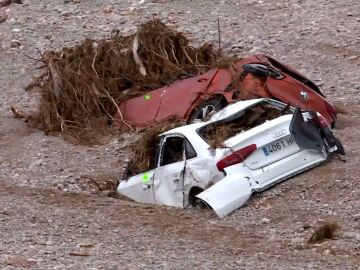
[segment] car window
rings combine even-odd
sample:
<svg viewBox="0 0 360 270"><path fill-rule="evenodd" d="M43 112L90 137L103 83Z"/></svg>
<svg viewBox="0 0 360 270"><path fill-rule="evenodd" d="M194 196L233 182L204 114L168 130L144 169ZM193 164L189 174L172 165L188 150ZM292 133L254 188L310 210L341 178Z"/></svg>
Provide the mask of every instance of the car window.
<svg viewBox="0 0 360 270"><path fill-rule="evenodd" d="M254 63L252 64L247 64L243 65L244 71L247 72L251 73L258 76L262 76L266 77L269 76L276 79L281 79L285 77L279 72L263 64ZM240 75L243 76L245 75Z"/></svg>
<svg viewBox="0 0 360 270"><path fill-rule="evenodd" d="M190 159L196 157L197 155L196 151L195 150L191 144L186 138L180 137L168 137L166 138L165 139L165 143L163 146L163 151L160 166L161 166L185 160L184 159L183 155L184 149L185 146L185 155L186 159Z"/></svg>
<svg viewBox="0 0 360 270"><path fill-rule="evenodd" d="M185 140L185 151L186 159L190 159L195 157L197 156L196 152L190 142L186 139Z"/></svg>
<svg viewBox="0 0 360 270"><path fill-rule="evenodd" d="M162 166L177 162L184 160L183 153L184 142L184 138L180 137L167 137L164 145L163 146L163 150L161 159L160 166Z"/></svg>

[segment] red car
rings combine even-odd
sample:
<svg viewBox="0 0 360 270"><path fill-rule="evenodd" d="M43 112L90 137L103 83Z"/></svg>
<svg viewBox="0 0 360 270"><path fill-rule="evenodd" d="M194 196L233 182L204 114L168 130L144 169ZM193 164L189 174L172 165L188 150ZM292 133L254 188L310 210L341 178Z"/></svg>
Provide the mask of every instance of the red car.
<svg viewBox="0 0 360 270"><path fill-rule="evenodd" d="M325 97L314 83L293 69L266 55L254 55L235 62L231 69L212 69L201 75L186 79L176 81L169 85L149 92L142 96L129 99L119 104L120 112L116 115L117 125L121 128L125 122L133 127L145 127L157 122L172 118L184 119L190 122L196 119L204 119L210 112L219 110L234 101L241 99L247 99L263 97L268 97L276 99L295 107L299 107L304 110L316 111L322 114L330 124L334 125L336 118L336 109Z"/></svg>

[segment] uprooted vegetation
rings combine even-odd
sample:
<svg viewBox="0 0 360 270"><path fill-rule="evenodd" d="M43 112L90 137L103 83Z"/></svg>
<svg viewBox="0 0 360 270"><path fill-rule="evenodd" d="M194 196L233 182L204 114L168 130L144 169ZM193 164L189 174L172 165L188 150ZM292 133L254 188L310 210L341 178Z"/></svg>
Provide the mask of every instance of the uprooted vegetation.
<svg viewBox="0 0 360 270"><path fill-rule="evenodd" d="M224 142L228 139L240 133L250 129L256 126L260 125L266 121L274 119L285 113L287 108L281 109L272 105L268 104L260 104L249 109L245 111L245 113L240 115L229 121L220 121L207 125L198 132L209 145L210 149L214 149L218 148L225 147Z"/></svg>
<svg viewBox="0 0 360 270"><path fill-rule="evenodd" d="M339 224L337 222L333 221L328 221L317 229L308 240L309 243L317 243L322 242L328 239L334 239L335 235L335 234L340 228Z"/></svg>
<svg viewBox="0 0 360 270"><path fill-rule="evenodd" d="M92 131L104 131L108 125L112 123L113 117L116 113L121 113L117 104L122 101L168 84L177 79L195 76L208 70L218 64L224 65L224 61L220 61L218 56L211 45L206 44L198 48L189 45L189 41L183 33L172 30L158 20L154 20L141 25L136 34L125 36L116 35L109 39L96 40L86 39L80 44L70 48L64 48L60 51L48 51L42 54L40 61L44 63L45 72L27 87L27 91L35 87L40 87L42 97L38 113L30 119L37 122L46 133L60 131L79 139L90 137L85 135Z"/></svg>

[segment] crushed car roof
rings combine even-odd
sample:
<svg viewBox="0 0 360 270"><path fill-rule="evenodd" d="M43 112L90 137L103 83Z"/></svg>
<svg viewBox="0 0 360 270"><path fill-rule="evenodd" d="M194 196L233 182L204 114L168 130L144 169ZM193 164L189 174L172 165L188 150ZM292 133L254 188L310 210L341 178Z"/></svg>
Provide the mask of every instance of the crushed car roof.
<svg viewBox="0 0 360 270"><path fill-rule="evenodd" d="M247 108L261 102L266 101L267 101L279 104L285 104L281 102L273 99L265 98L261 98L259 99L254 99L242 101L239 101L229 105L223 109L216 113L207 121L196 123L190 124L188 125L175 128L160 134L160 136L178 133L185 134L195 133L194 132L194 131L210 123L222 120Z"/></svg>

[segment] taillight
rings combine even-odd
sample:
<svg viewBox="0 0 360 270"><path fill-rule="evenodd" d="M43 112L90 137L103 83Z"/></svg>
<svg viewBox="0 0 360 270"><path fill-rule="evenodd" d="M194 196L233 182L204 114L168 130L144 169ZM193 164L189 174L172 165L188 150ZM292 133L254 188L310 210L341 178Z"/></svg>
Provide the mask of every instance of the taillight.
<svg viewBox="0 0 360 270"><path fill-rule="evenodd" d="M217 168L221 171L225 168L232 165L243 162L250 154L254 152L257 148L256 144L252 144L240 149L233 152L228 156L227 156L221 160L216 164Z"/></svg>
<svg viewBox="0 0 360 270"><path fill-rule="evenodd" d="M321 115L316 115L315 118L312 119L322 128L328 128L330 127L330 123L329 122L326 118Z"/></svg>

